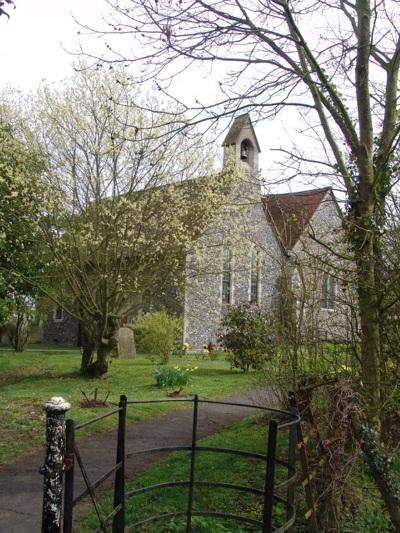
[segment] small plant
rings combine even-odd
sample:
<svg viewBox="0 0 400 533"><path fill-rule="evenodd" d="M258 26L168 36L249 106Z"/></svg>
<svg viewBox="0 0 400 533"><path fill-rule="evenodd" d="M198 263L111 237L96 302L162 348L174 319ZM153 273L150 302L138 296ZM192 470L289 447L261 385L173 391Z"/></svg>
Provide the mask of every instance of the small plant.
<svg viewBox="0 0 400 533"><path fill-rule="evenodd" d="M189 351L190 347L189 343L185 342L183 342L182 345L181 350L179 355L184 356L182 355L187 355L188 351Z"/></svg>
<svg viewBox="0 0 400 533"><path fill-rule="evenodd" d="M135 322L133 328L138 334L138 346L141 351L149 354L154 357L159 359L160 364L164 364L168 363L170 357L179 344L181 333L181 320L168 314L166 309L155 312L146 314Z"/></svg>
<svg viewBox="0 0 400 533"><path fill-rule="evenodd" d="M110 390L106 395L104 399L102 399L98 398L98 389L97 386L93 392L93 397L91 398L84 392L86 391L81 391L82 395L84 396L84 400L81 401L79 405L83 408L106 407L110 406L109 405L107 401L110 394Z"/></svg>
<svg viewBox="0 0 400 533"><path fill-rule="evenodd" d="M202 353L203 359L204 359L209 356L209 351L208 344L204 344L202 350L201 355Z"/></svg>
<svg viewBox="0 0 400 533"><path fill-rule="evenodd" d="M154 375L155 375L156 383L159 388L170 388L179 387L180 389L179 393L183 388L185 386L191 382L192 374L197 368L189 365L185 367L174 366L176 367L160 367L156 369Z"/></svg>
<svg viewBox="0 0 400 533"><path fill-rule="evenodd" d="M272 358L274 351L274 347L271 338L271 331L270 314L263 308L257 305L251 304L242 304L244 305L230 307L222 321L219 340L229 354L229 361L232 367L241 368L245 373L251 368L259 370L264 366L268 359Z"/></svg>

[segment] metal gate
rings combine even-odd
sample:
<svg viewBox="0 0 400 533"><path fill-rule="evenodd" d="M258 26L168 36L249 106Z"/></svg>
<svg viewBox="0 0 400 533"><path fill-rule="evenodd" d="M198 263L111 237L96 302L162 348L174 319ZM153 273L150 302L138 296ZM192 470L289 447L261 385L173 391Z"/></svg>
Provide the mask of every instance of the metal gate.
<svg viewBox="0 0 400 533"><path fill-rule="evenodd" d="M294 396L289 395L290 407L289 411L258 406L250 404L220 401L202 400L197 395L190 399L181 399L130 401L122 395L117 408L81 424L75 424L73 420L66 420L66 440L64 460L65 473L63 515L57 524L47 528L43 527L42 531L72 533L73 509L83 498L89 496L97 515L99 526L93 531L119 533L131 531L140 531L142 526L179 517L185 517L186 526L184 530L188 533L192 532L192 520L194 516L210 517L227 519L248 525L265 533L289 531L295 521L295 507L294 502L296 474L297 427L300 421ZM201 404L226 405L246 408L267 412L273 416L269 422L265 454L236 449L205 446L198 443L198 411ZM191 444L187 446L173 446L126 452L126 412L129 405L159 403L184 402L192 405L193 410ZM170 481L129 491L125 488L125 460L141 453L179 452L177 451L189 451L190 469L189 479L185 481ZM232 454L262 461L265 465L265 478L264 489L221 481L197 481L195 468L197 455L203 451L215 453ZM107 417L118 415L118 423L115 465L97 480L91 483L75 439L76 432ZM233 490L261 496L263 501L263 514L258 520L248 516L212 511L193 511L194 491L195 486ZM176 512L150 516L138 522L125 525L125 506L127 500L143 493L162 489L169 487L187 487L187 508ZM114 486L113 509L107 516L103 515L97 500L96 489L114 474ZM287 457L283 460L277 457L277 445L278 431L288 431ZM273 515L274 505L278 502L286 507L286 522L278 527L273 525ZM76 468L80 469L86 488L78 495L74 496L74 477ZM275 469L277 464L287 468L287 479L276 484ZM43 525L52 523L46 513L44 504Z"/></svg>

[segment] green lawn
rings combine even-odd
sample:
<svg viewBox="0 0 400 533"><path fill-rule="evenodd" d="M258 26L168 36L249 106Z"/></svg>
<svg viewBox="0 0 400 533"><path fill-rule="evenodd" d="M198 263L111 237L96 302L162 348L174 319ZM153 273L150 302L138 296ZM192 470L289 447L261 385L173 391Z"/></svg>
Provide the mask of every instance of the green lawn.
<svg viewBox="0 0 400 533"><path fill-rule="evenodd" d="M83 379L79 374L80 358L80 351L43 346L37 347L31 346L26 352L19 354L0 348L0 422L1 428L0 455L0 464L11 461L30 452L40 450L44 442L44 414L42 408L43 403L53 396L61 396L71 403L71 409L67 415L79 423L105 412L104 408L91 409L79 407L79 403L83 400L82 390L90 397L97 386L99 398L104 398L110 392L109 401L117 402L121 394L126 394L129 399L157 399L166 397L166 391L155 387L154 372L157 364L142 356L125 360L114 359L109 372L105 378L100 380ZM222 398L243 390L249 389L255 384L256 373L244 374L237 370L232 370L221 354L216 361L199 359L191 355L183 358L173 357L170 364L183 366L188 363L199 368L193 374L193 382L184 389L184 395L198 394L202 398ZM128 410L128 421L133 422L170 409L180 407L175 404L156 404L144 407L139 406ZM96 424L86 431L82 430L83 436L89 432L105 430L115 424L115 417L110 417Z"/></svg>

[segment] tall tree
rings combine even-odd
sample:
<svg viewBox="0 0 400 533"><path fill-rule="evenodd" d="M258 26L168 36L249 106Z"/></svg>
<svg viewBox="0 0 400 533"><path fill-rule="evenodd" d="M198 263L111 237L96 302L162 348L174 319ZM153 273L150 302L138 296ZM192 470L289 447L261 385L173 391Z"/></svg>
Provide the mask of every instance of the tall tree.
<svg viewBox="0 0 400 533"><path fill-rule="evenodd" d="M208 64L225 64L226 76L219 81L220 95L209 105L199 103L192 108L192 122L229 115L243 109L255 111L260 118L272 117L284 109L297 110L307 127L307 135L321 142L322 155L318 157L297 149L287 151L297 172L339 178L347 197L347 236L357 267L357 287L361 328L363 390L370 421L378 425L380 406L380 339L379 320L382 288L379 281L379 263L381 232L384 222L384 204L393 183L390 162L399 139L398 90L400 59L399 0L372 1L368 0L301 0L294 2L283 0L176 0L170 1L122 0L109 2L113 7L112 19L104 32L109 43L103 62L146 61L144 80L154 79L161 90L167 91L172 76L200 62ZM133 48L135 56L114 53L116 42L111 40L110 33L133 36L140 43Z"/></svg>
<svg viewBox="0 0 400 533"><path fill-rule="evenodd" d="M46 271L47 256L44 249L39 243L39 232L41 220L43 216L43 199L45 195L45 187L41 179L44 166L44 161L39 152L31 149L20 140L10 124L1 119L0 124L0 325L9 320L15 321L15 347L17 351L23 350L22 334L33 311L33 304L37 294L37 288L27 280L40 276L42 280Z"/></svg>
<svg viewBox="0 0 400 533"><path fill-rule="evenodd" d="M48 162L43 178L48 188L46 203L47 216L41 222L41 237L52 258L53 271L59 273L61 282L58 291L48 292L49 296L81 324L83 337L82 373L99 376L107 372L111 353L116 343L116 333L122 318L137 309L144 292L167 278L171 285L180 279L185 248L204 226L220 202L224 179L220 176L197 181L189 179L210 173L210 161L202 149L200 136L177 135L169 145L160 141L165 133L163 125L165 112L158 108L158 114L146 114L134 105L139 98L131 82L123 73L94 71L83 67L60 93L47 87L32 102L29 112L37 145ZM146 102L154 108L157 104L150 95Z"/></svg>

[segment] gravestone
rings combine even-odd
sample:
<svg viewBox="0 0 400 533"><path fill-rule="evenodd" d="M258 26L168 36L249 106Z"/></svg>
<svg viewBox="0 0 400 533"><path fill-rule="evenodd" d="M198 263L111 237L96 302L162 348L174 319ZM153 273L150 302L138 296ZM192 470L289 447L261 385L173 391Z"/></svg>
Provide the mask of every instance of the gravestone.
<svg viewBox="0 0 400 533"><path fill-rule="evenodd" d="M118 358L125 359L123 358L128 358L132 357L136 355L135 343L134 338L134 332L129 328L125 327L121 327L118 332L118 337L117 335L118 343Z"/></svg>

